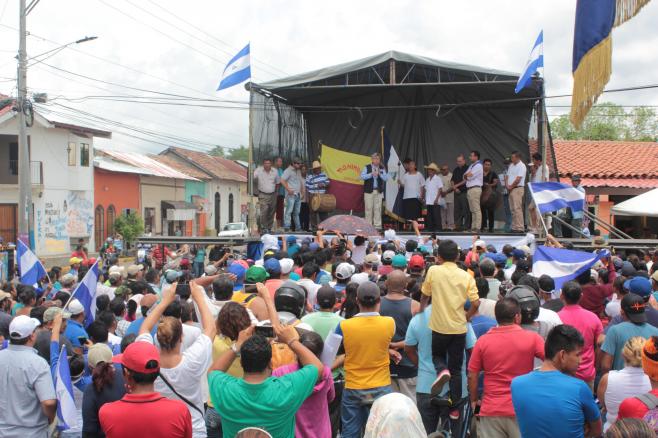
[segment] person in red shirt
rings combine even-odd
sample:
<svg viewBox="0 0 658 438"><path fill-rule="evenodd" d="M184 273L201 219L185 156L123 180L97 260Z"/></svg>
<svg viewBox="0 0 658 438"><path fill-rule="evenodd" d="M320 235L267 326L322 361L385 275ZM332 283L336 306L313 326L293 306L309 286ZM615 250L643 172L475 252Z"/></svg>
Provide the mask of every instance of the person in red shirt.
<svg viewBox="0 0 658 438"><path fill-rule="evenodd" d="M644 345L642 352L642 367L645 373L649 378L652 389L647 395L654 398L658 398L658 336L652 336ZM639 397L631 397L624 400L619 407L617 420L625 418L637 418L642 419L646 413L651 409Z"/></svg>
<svg viewBox="0 0 658 438"><path fill-rule="evenodd" d="M604 312L606 301L614 294L613 283L617 275L613 263L607 260L608 282L603 284L593 283L591 271L587 270L580 275L577 279L582 288L582 297L579 304L585 309L590 311L599 316L604 316ZM602 261L606 260L604 257Z"/></svg>
<svg viewBox="0 0 658 438"><path fill-rule="evenodd" d="M563 323L573 326L580 332L584 339L581 362L578 370L575 376L584 381L593 389L593 386L596 373L595 364L595 348L600 337L603 333L603 327L600 318L592 312L583 308L579 303L582 297L582 290L579 284L574 281L569 281L562 286L562 298L565 303L563 309L558 314Z"/></svg>
<svg viewBox="0 0 658 438"><path fill-rule="evenodd" d="M495 314L498 325L479 338L474 347L468 366L468 384L471 404L474 410L478 402L478 384L480 372L484 372L484 386L479 416L481 427L478 433L482 438L503 436L519 438L520 434L512 402L511 387L512 378L532 372L535 358L544 359L544 340L535 332L524 330L520 327L521 319L520 307L514 298L506 298L496 303Z"/></svg>
<svg viewBox="0 0 658 438"><path fill-rule="evenodd" d="M123 377L127 387L127 392L121 400L103 405L98 413L101 426L107 438L120 438L132 436L138 436L142 438L157 438L161 437L182 438L192 438L192 425L190 411L183 402L166 398L154 390L154 383L159 375L160 363L159 351L152 343L139 341L130 344L122 354L113 357L113 362L123 365Z"/></svg>

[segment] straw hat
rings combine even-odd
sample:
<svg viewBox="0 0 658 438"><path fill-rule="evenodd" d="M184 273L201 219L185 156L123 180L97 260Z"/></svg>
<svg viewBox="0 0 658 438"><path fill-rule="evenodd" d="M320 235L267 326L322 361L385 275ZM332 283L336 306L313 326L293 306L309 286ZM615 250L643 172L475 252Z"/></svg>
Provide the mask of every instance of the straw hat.
<svg viewBox="0 0 658 438"><path fill-rule="evenodd" d="M432 170L436 171L434 172L439 172L440 170L438 166L433 162L426 166L425 165L425 169Z"/></svg>
<svg viewBox="0 0 658 438"><path fill-rule="evenodd" d="M312 162L312 169L314 169L321 168L321 164L318 160Z"/></svg>

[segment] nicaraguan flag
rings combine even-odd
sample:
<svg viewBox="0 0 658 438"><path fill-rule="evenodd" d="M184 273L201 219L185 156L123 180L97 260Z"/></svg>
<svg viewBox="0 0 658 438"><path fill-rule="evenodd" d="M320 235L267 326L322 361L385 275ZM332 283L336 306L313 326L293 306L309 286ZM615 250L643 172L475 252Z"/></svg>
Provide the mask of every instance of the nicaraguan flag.
<svg viewBox="0 0 658 438"><path fill-rule="evenodd" d="M223 72L217 91L225 89L238 84L248 79L251 77L250 63L250 44L248 44L229 61Z"/></svg>
<svg viewBox="0 0 658 438"><path fill-rule="evenodd" d="M534 276L548 275L554 279L556 290L560 289L564 283L574 279L587 270L591 269L594 264L603 257L609 255L609 251L602 251L594 253L542 246L538 246L534 252L532 272Z"/></svg>
<svg viewBox="0 0 658 438"><path fill-rule="evenodd" d="M385 190L384 194L385 200L385 213L397 220L404 221L402 218L402 192L398 184L398 180L406 173L399 157L384 128L382 128L381 133L382 139L383 159L383 163L386 168L389 177L385 183Z"/></svg>
<svg viewBox="0 0 658 438"><path fill-rule="evenodd" d="M78 299L85 309L85 326L87 326L94 321L96 308L96 293L98 281L98 261L91 267L87 272L72 294L71 298L75 298Z"/></svg>
<svg viewBox="0 0 658 438"><path fill-rule="evenodd" d="M543 29L539 34L535 42L523 72L519 78L515 90L517 94L523 89L531 83L532 77L537 70L544 67L543 52Z"/></svg>
<svg viewBox="0 0 658 438"><path fill-rule="evenodd" d="M30 249L26 244L19 240L18 239L17 253L20 276L20 282L25 285L36 286L38 280L47 275L46 270L35 254Z"/></svg>
<svg viewBox="0 0 658 438"><path fill-rule="evenodd" d="M75 404L68 360L66 346L62 346L54 378L55 382L55 388L57 400L57 411L58 423L57 428L60 430L65 430L77 427L78 416Z"/></svg>
<svg viewBox="0 0 658 438"><path fill-rule="evenodd" d="M579 212L584 210L585 206L585 193L567 184L556 182L541 182L537 183L529 183L529 187L534 201L537 207L542 214L556 211L565 208L571 208L572 212Z"/></svg>

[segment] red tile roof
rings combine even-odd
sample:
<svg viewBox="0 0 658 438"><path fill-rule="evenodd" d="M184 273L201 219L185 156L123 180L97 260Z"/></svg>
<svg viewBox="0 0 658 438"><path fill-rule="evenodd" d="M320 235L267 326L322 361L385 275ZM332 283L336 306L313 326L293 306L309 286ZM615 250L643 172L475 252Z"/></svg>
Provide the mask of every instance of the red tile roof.
<svg viewBox="0 0 658 438"><path fill-rule="evenodd" d="M149 157L174 169L182 173L193 177L198 179L205 180L209 180L213 178L206 173L197 168L197 167L169 156L150 154Z"/></svg>
<svg viewBox="0 0 658 438"><path fill-rule="evenodd" d="M167 153L173 153L185 159L201 168L207 173L219 179L241 182L247 182L247 170L239 164L224 158L212 156L204 152L200 152L176 147L170 147L161 154L166 156Z"/></svg>
<svg viewBox="0 0 658 438"><path fill-rule="evenodd" d="M658 187L658 142L600 141L589 141L583 140L571 141L555 140L554 145L558 171L561 177L566 177L577 172L583 179L583 187L617 187L650 188Z"/></svg>

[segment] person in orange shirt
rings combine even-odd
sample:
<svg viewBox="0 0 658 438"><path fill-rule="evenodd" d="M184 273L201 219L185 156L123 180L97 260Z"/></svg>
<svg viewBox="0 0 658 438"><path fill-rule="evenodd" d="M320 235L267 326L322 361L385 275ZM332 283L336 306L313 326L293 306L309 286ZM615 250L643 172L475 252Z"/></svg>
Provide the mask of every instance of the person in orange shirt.
<svg viewBox="0 0 658 438"><path fill-rule="evenodd" d="M269 276L267 282L266 280L265 285L269 291L272 298L274 298L276 291L281 285L284 282L281 279L281 265L278 259L273 257L266 260L263 265L266 271Z"/></svg>

